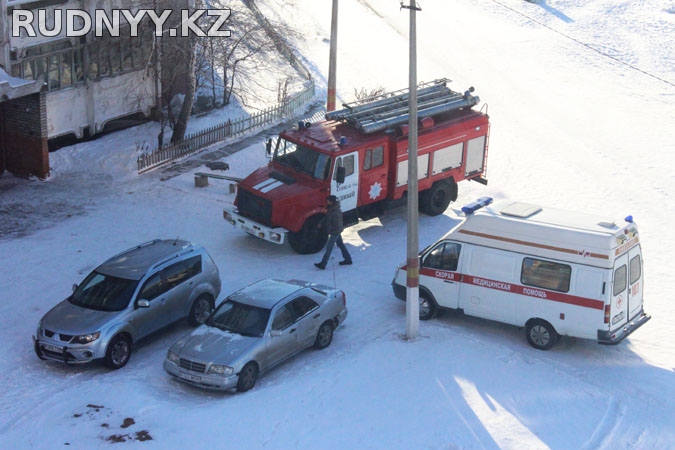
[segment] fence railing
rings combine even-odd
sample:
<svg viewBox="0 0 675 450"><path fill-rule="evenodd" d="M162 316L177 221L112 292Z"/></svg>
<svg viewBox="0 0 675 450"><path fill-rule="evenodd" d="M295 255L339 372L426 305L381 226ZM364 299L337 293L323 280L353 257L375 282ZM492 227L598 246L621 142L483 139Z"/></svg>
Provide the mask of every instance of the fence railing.
<svg viewBox="0 0 675 450"><path fill-rule="evenodd" d="M206 129L187 135L178 143L168 143L149 152L139 155L137 159L138 172L142 173L197 152L206 147L230 137L234 137L249 131L290 116L301 107L314 98L315 94L315 86L313 80L308 80L308 86L302 91L292 95L283 103L260 111L251 115L234 120L230 120Z"/></svg>

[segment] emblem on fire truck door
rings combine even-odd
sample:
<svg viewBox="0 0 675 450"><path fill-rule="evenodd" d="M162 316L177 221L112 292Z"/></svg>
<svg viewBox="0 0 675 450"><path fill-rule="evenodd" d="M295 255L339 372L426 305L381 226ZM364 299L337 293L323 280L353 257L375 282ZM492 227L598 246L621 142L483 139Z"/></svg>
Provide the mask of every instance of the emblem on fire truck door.
<svg viewBox="0 0 675 450"><path fill-rule="evenodd" d="M380 182L376 182L372 184L369 191L369 195L370 199L376 199L381 194L382 188Z"/></svg>

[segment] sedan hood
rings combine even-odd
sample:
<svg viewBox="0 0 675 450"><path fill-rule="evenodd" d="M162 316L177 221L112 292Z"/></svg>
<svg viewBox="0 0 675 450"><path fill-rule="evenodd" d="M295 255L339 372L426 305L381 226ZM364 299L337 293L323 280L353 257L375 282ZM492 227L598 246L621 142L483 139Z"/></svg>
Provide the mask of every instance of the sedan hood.
<svg viewBox="0 0 675 450"><path fill-rule="evenodd" d="M253 352L256 345L264 345L264 339L259 337L252 337L244 336L226 331L207 325L202 325L190 334L182 338L172 346L171 350L176 353L182 358L197 361L229 365L233 364L239 356L245 353Z"/></svg>
<svg viewBox="0 0 675 450"><path fill-rule="evenodd" d="M64 300L51 309L42 319L42 328L56 332L60 334L79 335L100 331L112 315L119 315L120 311L110 312L83 308L72 304L66 300Z"/></svg>

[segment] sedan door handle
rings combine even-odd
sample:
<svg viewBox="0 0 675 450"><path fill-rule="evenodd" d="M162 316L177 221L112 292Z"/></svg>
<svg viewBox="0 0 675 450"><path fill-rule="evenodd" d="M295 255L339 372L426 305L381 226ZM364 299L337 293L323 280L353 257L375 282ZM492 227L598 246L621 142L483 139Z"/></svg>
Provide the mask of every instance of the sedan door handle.
<svg viewBox="0 0 675 450"><path fill-rule="evenodd" d="M315 318L313 319L319 318L321 314L319 313L318 313L312 317Z"/></svg>
<svg viewBox="0 0 675 450"><path fill-rule="evenodd" d="M290 334L294 333L296 330L295 328L294 328L290 330L289 333Z"/></svg>

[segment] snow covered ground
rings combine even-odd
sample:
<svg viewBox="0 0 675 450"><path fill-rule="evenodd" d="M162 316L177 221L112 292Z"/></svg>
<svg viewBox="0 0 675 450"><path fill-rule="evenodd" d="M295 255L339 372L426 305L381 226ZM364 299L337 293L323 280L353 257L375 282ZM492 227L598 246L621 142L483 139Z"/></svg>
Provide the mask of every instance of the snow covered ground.
<svg viewBox="0 0 675 450"><path fill-rule="evenodd" d="M405 212L400 209L346 230L344 236L356 264L341 268L334 259L323 273L313 267L318 255L303 256L238 233L222 220L222 207L233 200L226 183L212 180L207 188L195 188L191 171L174 177L165 169L138 176L135 171L136 143L155 141L156 125L148 124L51 153L52 177L46 181L18 179L7 173L0 178L0 274L4 288L0 310L2 389L0 400L0 447L21 449L106 448L119 440L124 448L359 449L675 449L675 346L670 332L675 315L671 294L675 176L675 5L674 1L581 0L458 0L446 2L426 0L418 17L419 81L450 77L457 91L472 85L489 109L492 124L487 187L473 183L460 184L460 199L442 216L420 218L420 245L428 245L459 220L458 207L484 194L621 217L632 213L640 228L645 264L645 308L654 318L620 345L609 347L567 337L547 353L535 350L526 343L522 329L449 313L420 325L420 339L410 343L399 338L405 331L405 305L394 298L390 285L396 263L405 260ZM220 267L224 294L264 277L302 278L336 285L346 291L350 316L325 351L309 351L266 374L252 391L242 394L204 392L175 382L161 367L167 347L191 328L180 323L136 348L127 367L111 372L98 365L70 368L37 360L30 341L38 320L95 266L116 252L152 238L177 236L204 244ZM342 101L351 101L354 89L407 87L408 13L394 0L340 1L338 89ZM327 74L330 3L307 0L258 0L260 8L297 26L307 38L297 46L323 87ZM261 142L226 158L233 176L242 176L265 162Z"/></svg>

